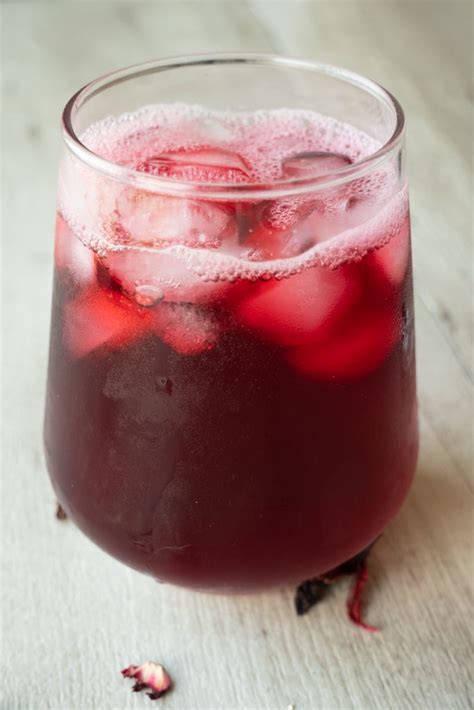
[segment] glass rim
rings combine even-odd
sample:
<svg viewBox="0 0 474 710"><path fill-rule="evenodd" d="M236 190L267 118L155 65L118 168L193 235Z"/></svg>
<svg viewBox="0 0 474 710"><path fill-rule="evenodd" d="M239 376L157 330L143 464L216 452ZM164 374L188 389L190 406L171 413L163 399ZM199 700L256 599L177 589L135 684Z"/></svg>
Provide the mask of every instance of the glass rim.
<svg viewBox="0 0 474 710"><path fill-rule="evenodd" d="M62 135L67 148L83 163L89 167L117 181L129 184L146 191L181 196L192 196L204 199L230 199L275 198L324 190L341 185L366 175L382 165L400 150L405 137L405 117L402 107L395 97L381 85L353 71L330 64L264 53L232 53L209 53L167 57L133 65L107 73L86 84L73 95L65 105L62 115ZM102 157L88 148L76 133L72 122L80 108L97 94L121 82L153 73L186 67L213 64L246 64L281 67L299 70L311 71L345 81L369 93L392 111L396 121L394 131L387 141L376 151L356 162L336 169L325 175L285 178L273 181L271 185L258 183L212 183L177 180L149 174L114 162Z"/></svg>

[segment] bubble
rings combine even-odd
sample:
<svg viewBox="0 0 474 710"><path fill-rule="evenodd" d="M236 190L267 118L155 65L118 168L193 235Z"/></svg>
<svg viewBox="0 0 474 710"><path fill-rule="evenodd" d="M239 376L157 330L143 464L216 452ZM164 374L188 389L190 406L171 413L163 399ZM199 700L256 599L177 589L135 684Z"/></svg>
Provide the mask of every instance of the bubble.
<svg viewBox="0 0 474 710"><path fill-rule="evenodd" d="M155 284L150 283L146 284L137 284L133 296L135 301L140 305L144 307L153 307L159 304L164 298L164 293L162 289Z"/></svg>
<svg viewBox="0 0 474 710"><path fill-rule="evenodd" d="M172 381L164 375L157 374L154 378L155 388L157 392L164 392L169 395L172 396L173 385Z"/></svg>

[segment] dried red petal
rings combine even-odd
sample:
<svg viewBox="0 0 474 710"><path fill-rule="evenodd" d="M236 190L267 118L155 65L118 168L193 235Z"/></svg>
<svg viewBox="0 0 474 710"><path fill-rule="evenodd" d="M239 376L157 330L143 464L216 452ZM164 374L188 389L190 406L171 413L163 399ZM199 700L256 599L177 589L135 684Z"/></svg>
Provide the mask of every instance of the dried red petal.
<svg viewBox="0 0 474 710"><path fill-rule="evenodd" d="M353 623L370 632L374 632L379 631L379 628L366 623L362 620L362 596L364 588L368 580L368 571L365 558L360 564L355 583L352 592L347 601L347 608L349 616Z"/></svg>
<svg viewBox="0 0 474 710"><path fill-rule="evenodd" d="M306 613L315 605L322 600L329 590L330 586L343 576L356 575L356 581L347 602L347 608L349 617L353 623L370 632L380 631L377 627L365 623L362 618L362 596L364 588L368 580L367 557L373 546L372 544L350 559L329 572L304 582L297 587L295 598L295 605L298 616Z"/></svg>
<svg viewBox="0 0 474 710"><path fill-rule="evenodd" d="M172 680L164 667L160 664L149 661L138 666L132 665L120 671L124 677L133 678L137 680L132 688L132 692L139 692L147 688L152 692L146 694L152 699L158 699L171 689L172 685Z"/></svg>
<svg viewBox="0 0 474 710"><path fill-rule="evenodd" d="M62 521L67 519L67 515L62 507L58 501L57 503L56 514L55 514L57 519Z"/></svg>
<svg viewBox="0 0 474 710"><path fill-rule="evenodd" d="M298 615L306 614L313 606L322 600L326 593L328 583L325 579L315 578L306 581L299 585L296 591L295 600L295 606Z"/></svg>

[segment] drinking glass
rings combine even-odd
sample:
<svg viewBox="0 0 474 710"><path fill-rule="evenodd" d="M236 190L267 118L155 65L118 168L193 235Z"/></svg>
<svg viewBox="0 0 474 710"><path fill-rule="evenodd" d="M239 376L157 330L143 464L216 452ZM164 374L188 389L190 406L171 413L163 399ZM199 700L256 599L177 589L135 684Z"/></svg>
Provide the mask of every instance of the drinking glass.
<svg viewBox="0 0 474 710"><path fill-rule="evenodd" d="M376 83L338 67L263 55L207 55L160 60L117 71L91 82L72 97L63 112L64 151L60 168L55 245L54 286L45 427L47 465L58 500L80 529L109 554L158 580L210 591L247 591L298 582L336 567L372 543L398 511L410 488L418 452L410 230L404 155L404 116L397 99Z"/></svg>

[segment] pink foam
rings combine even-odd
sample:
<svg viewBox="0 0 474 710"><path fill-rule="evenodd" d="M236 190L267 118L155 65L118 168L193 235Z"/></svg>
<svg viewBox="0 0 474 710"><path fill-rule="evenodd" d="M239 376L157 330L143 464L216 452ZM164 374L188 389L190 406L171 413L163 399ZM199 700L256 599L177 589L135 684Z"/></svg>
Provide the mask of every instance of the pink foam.
<svg viewBox="0 0 474 710"><path fill-rule="evenodd" d="M187 271L203 281L231 281L238 279L285 278L312 266L335 267L361 258L369 251L381 248L400 233L407 218L407 189L400 185L393 165L387 164L359 179L322 193L283 198L268 203L264 211L263 236L256 233L253 241L264 240L269 248L252 250L252 237L247 236L247 249L239 242L234 215L236 206L160 195L120 184L71 160L64 172L64 189L60 189L60 203L63 214L78 236L100 254L137 250L165 254L182 263ZM239 176L238 181L268 184L285 178L285 166L296 170L295 156L312 156L311 160L303 159L301 170L313 169L310 164L321 152L337 156L322 160L316 170L331 174L339 168L368 156L381 146L378 142L351 126L311 111L283 109L251 112L220 112L183 104L144 106L134 113L106 119L89 127L81 139L93 151L107 159L149 174L201 183L209 178ZM304 243L308 234L313 241L300 250L293 233L297 228ZM404 264L392 268L400 272ZM251 208L247 201L243 211Z"/></svg>

